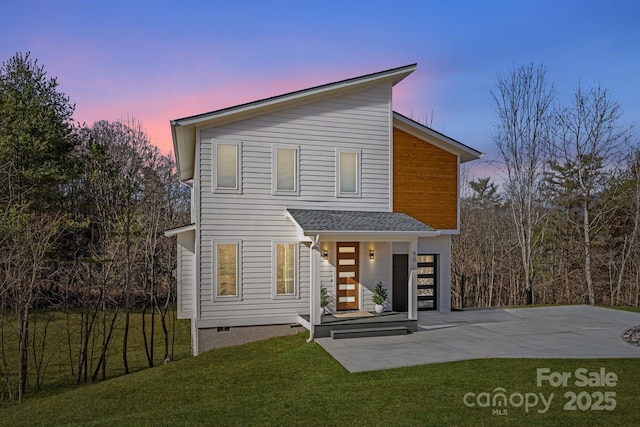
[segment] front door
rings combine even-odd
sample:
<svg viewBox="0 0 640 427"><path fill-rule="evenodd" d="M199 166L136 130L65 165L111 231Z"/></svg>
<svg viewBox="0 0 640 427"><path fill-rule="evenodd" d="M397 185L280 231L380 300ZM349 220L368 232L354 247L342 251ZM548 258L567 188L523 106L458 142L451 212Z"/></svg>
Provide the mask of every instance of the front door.
<svg viewBox="0 0 640 427"><path fill-rule="evenodd" d="M393 303L392 310L398 312L408 312L408 281L409 277L408 270L409 267L408 254L393 254L393 263L392 267L393 271L392 281L393 297Z"/></svg>
<svg viewBox="0 0 640 427"><path fill-rule="evenodd" d="M337 276L336 281L337 286L336 293L336 306L337 310L355 310L359 309L359 303L358 299L359 291L359 242L337 242L337 267L336 272Z"/></svg>
<svg viewBox="0 0 640 427"><path fill-rule="evenodd" d="M418 310L437 310L437 305L436 293L437 291L437 256L433 254L418 254L417 273L417 288Z"/></svg>

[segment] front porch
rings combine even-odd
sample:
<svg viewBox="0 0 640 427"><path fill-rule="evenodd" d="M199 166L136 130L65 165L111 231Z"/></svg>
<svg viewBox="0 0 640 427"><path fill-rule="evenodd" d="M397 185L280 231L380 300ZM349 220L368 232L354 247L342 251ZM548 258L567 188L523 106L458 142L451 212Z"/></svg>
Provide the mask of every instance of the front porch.
<svg viewBox="0 0 640 427"><path fill-rule="evenodd" d="M396 327L405 327L411 332L418 332L418 327L417 320L409 320L407 313L390 311L381 313L364 312L368 315L355 317L337 317L332 314L326 314L321 317L321 323L314 326L315 338L331 337L331 331L364 330L381 330L381 328ZM310 316L307 314L299 316L304 320L303 324L305 323L310 324ZM348 315L348 313L340 313L339 315Z"/></svg>
<svg viewBox="0 0 640 427"><path fill-rule="evenodd" d="M302 242L309 247L309 312L299 316L300 323L311 332L311 339L326 337L343 338L367 335L363 330L380 334L407 333L417 331L418 309L448 309L449 289L439 292L437 270L437 258L449 266L450 239L447 235L441 240L441 232L403 213L390 212L293 209L285 207L285 213L297 228L298 242ZM385 307L394 311L354 318L343 314L352 310L369 313L374 308L373 295L374 285L379 283L388 290ZM338 315L321 316L321 291L323 287L327 290L329 301L327 308ZM436 302L436 296L447 302L441 306ZM429 266L422 266L425 257L430 257ZM420 253L420 241L426 256Z"/></svg>

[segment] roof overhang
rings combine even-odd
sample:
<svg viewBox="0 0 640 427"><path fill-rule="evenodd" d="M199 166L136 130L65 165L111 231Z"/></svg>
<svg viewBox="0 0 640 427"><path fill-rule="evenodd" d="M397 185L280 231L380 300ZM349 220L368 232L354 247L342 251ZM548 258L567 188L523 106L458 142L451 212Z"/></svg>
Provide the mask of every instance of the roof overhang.
<svg viewBox="0 0 640 427"><path fill-rule="evenodd" d="M460 163L462 163L482 158L484 154L458 141L419 123L399 113L393 112L393 126L420 139L424 140L446 151L456 155L460 157Z"/></svg>
<svg viewBox="0 0 640 427"><path fill-rule="evenodd" d="M196 132L195 126L174 126L173 121L172 120L171 127L174 151L180 181L187 181L193 178L195 162Z"/></svg>
<svg viewBox="0 0 640 427"><path fill-rule="evenodd" d="M176 236L178 245L182 246L191 252L195 254L195 241L196 223L186 225L165 231L165 236L170 237Z"/></svg>
<svg viewBox="0 0 640 427"><path fill-rule="evenodd" d="M195 162L196 133L198 129L216 126L311 102L333 97L369 87L387 84L395 85L402 80L416 69L417 63L401 67L323 85L223 109L170 121L175 155L179 173L180 180L185 181L193 178Z"/></svg>
<svg viewBox="0 0 640 427"><path fill-rule="evenodd" d="M164 233L166 237L171 237L184 233L192 231L196 232L195 231L196 227L196 223L191 223L186 225L167 230Z"/></svg>
<svg viewBox="0 0 640 427"><path fill-rule="evenodd" d="M356 239L362 241L382 241L405 240L421 237L432 237L439 236L441 232L403 213L389 212L319 210L301 209L285 209L285 214L296 227L299 241L311 241L318 236L326 240L341 240Z"/></svg>

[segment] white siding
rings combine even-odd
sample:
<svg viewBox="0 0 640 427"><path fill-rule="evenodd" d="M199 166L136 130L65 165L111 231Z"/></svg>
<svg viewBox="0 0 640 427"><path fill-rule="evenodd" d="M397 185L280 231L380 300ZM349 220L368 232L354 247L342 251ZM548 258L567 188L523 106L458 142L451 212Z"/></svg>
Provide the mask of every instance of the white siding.
<svg viewBox="0 0 640 427"><path fill-rule="evenodd" d="M330 312L335 312L335 285L336 271L335 267L336 259L336 246L335 242L323 242L321 246L321 251L325 249L328 251L328 259L322 261L320 268L320 275L321 285L325 287L328 290L329 304L326 309Z"/></svg>
<svg viewBox="0 0 640 427"><path fill-rule="evenodd" d="M183 319L189 319L194 318L194 301L195 297L194 288L194 269L195 257L193 253L181 245L177 245L177 276L178 298L178 318Z"/></svg>
<svg viewBox="0 0 640 427"><path fill-rule="evenodd" d="M362 297L361 308L366 311L374 311L375 305L372 300L373 290L376 284L380 281L386 289L388 294L388 298L386 302L386 309L392 308L392 244L389 242L360 242L360 272L361 294ZM374 260L369 259L369 253L370 249L374 249Z"/></svg>
<svg viewBox="0 0 640 427"><path fill-rule="evenodd" d="M280 300L272 298L272 239L297 239L295 227L284 215L285 208L306 208L383 211L390 211L390 105L391 85L385 85L212 128L200 130L200 140L198 146L199 165L196 179L200 181L199 192L200 304L200 318L213 324L219 319L221 324L232 325L234 319L277 317L309 312L309 247L300 244L300 298L296 300ZM242 240L242 301L212 301L214 266L211 249L213 241L231 239ZM212 188L212 145L216 142L242 143L241 158L242 188L240 194L216 194ZM287 195L272 195L272 144L290 144L299 147L299 196ZM336 166L336 148L362 150L361 169L362 198L337 198L335 192Z"/></svg>

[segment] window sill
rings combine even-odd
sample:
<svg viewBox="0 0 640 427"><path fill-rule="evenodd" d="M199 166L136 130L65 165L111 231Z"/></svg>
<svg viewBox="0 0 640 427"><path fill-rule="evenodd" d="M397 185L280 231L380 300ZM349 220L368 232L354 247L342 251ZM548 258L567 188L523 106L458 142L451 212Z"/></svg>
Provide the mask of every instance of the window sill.
<svg viewBox="0 0 640 427"><path fill-rule="evenodd" d="M239 189L216 188L215 188L213 191L213 193L220 194L242 194L242 191Z"/></svg>
<svg viewBox="0 0 640 427"><path fill-rule="evenodd" d="M240 296L215 296L212 298L212 302L239 302L243 300L244 299Z"/></svg>
<svg viewBox="0 0 640 427"><path fill-rule="evenodd" d="M296 197L300 195L299 191L287 191L279 190L277 191L272 191L272 195L275 196L283 196Z"/></svg>
<svg viewBox="0 0 640 427"><path fill-rule="evenodd" d="M338 198L362 198L362 195L359 193L337 193L336 196Z"/></svg>
<svg viewBox="0 0 640 427"><path fill-rule="evenodd" d="M297 293L295 294L286 294L282 295L272 294L272 300L298 300L301 298L300 297Z"/></svg>

